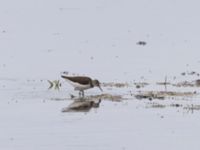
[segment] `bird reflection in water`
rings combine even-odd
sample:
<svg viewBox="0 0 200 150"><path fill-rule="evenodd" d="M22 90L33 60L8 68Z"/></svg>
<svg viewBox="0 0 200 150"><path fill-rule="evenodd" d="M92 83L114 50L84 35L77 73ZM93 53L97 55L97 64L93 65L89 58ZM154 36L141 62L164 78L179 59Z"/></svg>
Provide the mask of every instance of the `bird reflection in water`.
<svg viewBox="0 0 200 150"><path fill-rule="evenodd" d="M76 99L75 101L68 105L68 107L62 109L62 112L88 112L93 108L98 108L100 107L101 99L94 99L88 100Z"/></svg>

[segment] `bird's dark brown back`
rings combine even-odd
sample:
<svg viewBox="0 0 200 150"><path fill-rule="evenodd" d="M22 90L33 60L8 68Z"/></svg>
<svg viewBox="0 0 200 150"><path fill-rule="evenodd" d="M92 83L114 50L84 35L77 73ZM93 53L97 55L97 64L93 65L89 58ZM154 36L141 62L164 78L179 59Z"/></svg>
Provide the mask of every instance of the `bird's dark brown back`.
<svg viewBox="0 0 200 150"><path fill-rule="evenodd" d="M67 79L73 82L79 83L85 85L90 84L91 86L92 82L91 78L83 76L77 76L73 77L69 76L62 76L64 75L60 76L65 79Z"/></svg>

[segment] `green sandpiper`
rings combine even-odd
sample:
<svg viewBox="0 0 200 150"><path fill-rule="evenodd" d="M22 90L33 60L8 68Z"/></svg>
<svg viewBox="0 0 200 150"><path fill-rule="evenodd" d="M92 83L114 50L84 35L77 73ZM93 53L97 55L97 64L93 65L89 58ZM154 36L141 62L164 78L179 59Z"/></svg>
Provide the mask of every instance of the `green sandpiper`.
<svg viewBox="0 0 200 150"><path fill-rule="evenodd" d="M84 76L68 76L64 74L62 74L61 77L63 78L69 83L73 86L75 91L79 91L79 96L82 97L80 96L84 97L84 90L91 89L89 88L97 87L102 91L103 91L100 85L100 82L99 81L95 79L93 81L90 77Z"/></svg>

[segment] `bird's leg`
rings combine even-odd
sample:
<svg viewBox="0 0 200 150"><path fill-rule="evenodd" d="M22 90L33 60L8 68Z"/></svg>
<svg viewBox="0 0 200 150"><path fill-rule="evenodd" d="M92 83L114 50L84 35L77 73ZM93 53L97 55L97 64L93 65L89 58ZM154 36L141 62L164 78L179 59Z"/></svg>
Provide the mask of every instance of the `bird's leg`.
<svg viewBox="0 0 200 150"><path fill-rule="evenodd" d="M79 99L81 96L81 91L79 91Z"/></svg>
<svg viewBox="0 0 200 150"><path fill-rule="evenodd" d="M84 91L82 91L82 97L84 97Z"/></svg>

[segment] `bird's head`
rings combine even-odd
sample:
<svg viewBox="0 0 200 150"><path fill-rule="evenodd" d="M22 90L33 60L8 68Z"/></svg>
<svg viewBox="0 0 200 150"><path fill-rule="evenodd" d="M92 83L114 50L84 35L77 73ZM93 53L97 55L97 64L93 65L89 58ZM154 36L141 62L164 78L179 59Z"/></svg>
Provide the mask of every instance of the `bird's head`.
<svg viewBox="0 0 200 150"><path fill-rule="evenodd" d="M100 82L99 81L95 79L96 80L92 80L92 85L99 88L102 92L103 91L100 85Z"/></svg>

